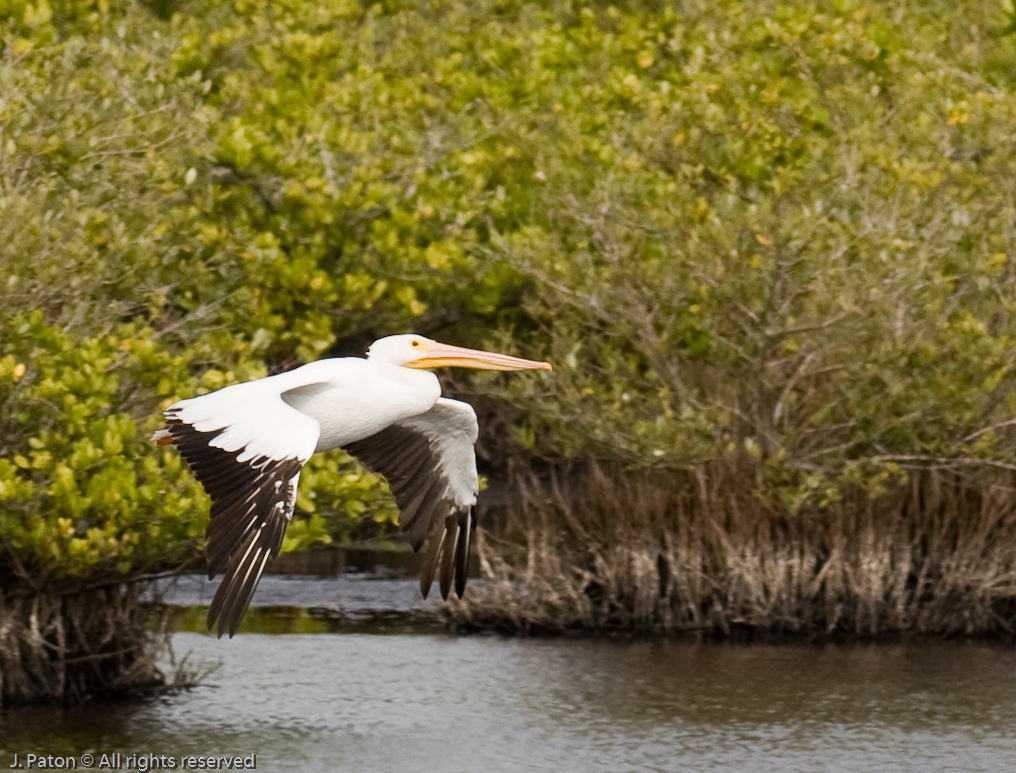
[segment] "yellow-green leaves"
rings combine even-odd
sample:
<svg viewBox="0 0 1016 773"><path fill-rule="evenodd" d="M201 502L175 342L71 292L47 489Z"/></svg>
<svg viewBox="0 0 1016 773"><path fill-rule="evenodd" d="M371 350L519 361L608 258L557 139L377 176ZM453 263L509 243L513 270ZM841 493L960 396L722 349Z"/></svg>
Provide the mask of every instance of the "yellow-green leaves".
<svg viewBox="0 0 1016 773"><path fill-rule="evenodd" d="M0 529L46 571L140 564L202 537L206 500L172 449L153 450L145 439L171 401L338 353L361 353L372 337L412 329L472 345L502 346L555 362L553 377L471 380L474 390L504 389L502 451L523 449L547 456L597 455L670 469L735 458L756 464L761 497L793 511L824 506L848 486L876 492L895 479L895 458L995 463L1011 457L1016 310L1012 258L1015 105L1012 38L1000 34L996 8L942 2L890 9L868 1L819 5L724 2L573 7L549 2L238 2L142 3L8 0L0 8L0 165ZM288 546L353 534L363 513L391 520L381 483L340 458L325 458L305 470L300 505L311 519L294 527Z"/></svg>

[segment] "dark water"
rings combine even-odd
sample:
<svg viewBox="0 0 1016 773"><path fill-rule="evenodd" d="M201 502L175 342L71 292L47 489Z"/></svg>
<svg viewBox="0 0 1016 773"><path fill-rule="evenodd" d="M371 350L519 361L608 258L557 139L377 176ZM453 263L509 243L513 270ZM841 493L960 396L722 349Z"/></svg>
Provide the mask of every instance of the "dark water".
<svg viewBox="0 0 1016 773"><path fill-rule="evenodd" d="M0 713L0 771L12 764L14 751L59 754L102 753L256 755L259 771L508 771L1016 771L1016 647L949 643L902 646L707 645L523 639L361 632L355 633L241 634L229 642L189 631L174 635L174 650L196 664L220 664L202 688L138 705L96 706L64 711L32 709ZM316 581L327 595L331 581Z"/></svg>

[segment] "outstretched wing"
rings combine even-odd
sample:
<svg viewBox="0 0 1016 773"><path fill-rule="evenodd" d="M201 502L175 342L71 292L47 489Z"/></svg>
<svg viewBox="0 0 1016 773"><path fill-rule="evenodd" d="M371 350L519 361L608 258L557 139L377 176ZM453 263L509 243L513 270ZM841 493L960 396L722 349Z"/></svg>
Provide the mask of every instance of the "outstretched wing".
<svg viewBox="0 0 1016 773"><path fill-rule="evenodd" d="M474 445L478 432L476 416L471 406L461 402L442 398L426 413L398 422L367 438L344 446L345 450L357 457L368 467L384 476L400 510L399 523L401 531L408 535L413 549L418 550L426 539L429 543L420 584L422 595L427 597L434 578L438 574L442 597L446 599L453 585L458 596L462 597L466 583L470 537L475 525L474 510L478 489Z"/></svg>
<svg viewBox="0 0 1016 773"><path fill-rule="evenodd" d="M314 452L320 432L319 422L286 404L279 395L265 388L262 382L251 382L174 404L165 412L168 428L155 436L158 443L174 443L212 500L207 552L209 579L220 572L224 573L207 615L210 629L218 621L218 635L234 635L269 560L278 554L286 527L292 518L300 470Z"/></svg>

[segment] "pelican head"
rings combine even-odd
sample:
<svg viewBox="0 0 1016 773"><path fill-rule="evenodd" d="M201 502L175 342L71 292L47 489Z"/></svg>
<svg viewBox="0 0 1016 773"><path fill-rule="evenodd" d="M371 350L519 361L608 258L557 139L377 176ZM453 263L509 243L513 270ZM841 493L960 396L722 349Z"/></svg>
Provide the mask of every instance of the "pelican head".
<svg viewBox="0 0 1016 773"><path fill-rule="evenodd" d="M532 369L552 370L551 363L533 361L495 353L443 344L415 334L389 336L374 342L368 350L368 359L416 369L431 369L439 367L456 367L508 371Z"/></svg>

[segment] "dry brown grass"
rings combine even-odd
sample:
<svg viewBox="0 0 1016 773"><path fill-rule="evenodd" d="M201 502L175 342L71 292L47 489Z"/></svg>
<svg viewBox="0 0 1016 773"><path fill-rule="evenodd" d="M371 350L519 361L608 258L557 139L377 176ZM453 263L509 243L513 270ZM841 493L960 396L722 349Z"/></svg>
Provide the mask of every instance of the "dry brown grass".
<svg viewBox="0 0 1016 773"><path fill-rule="evenodd" d="M950 470L915 471L906 484L875 500L856 494L822 511L792 517L768 511L751 494L752 471L717 467L677 474L641 473L614 474L596 465L580 471L561 471L541 479L519 468L511 472L521 499L509 508L498 535L483 532L478 539L482 572L491 581L477 584L450 612L454 621L465 626L536 632L620 630L647 633L703 631L727 636L737 630L808 633L976 635L1012 631L1016 625L1016 494L1009 474L986 483Z"/></svg>
<svg viewBox="0 0 1016 773"><path fill-rule="evenodd" d="M114 585L71 593L16 593L0 591L0 705L42 702L75 703L97 697L116 697L163 685L163 676L156 667L155 660L160 651L154 639L159 635L146 630L147 609L139 602L137 585Z"/></svg>

